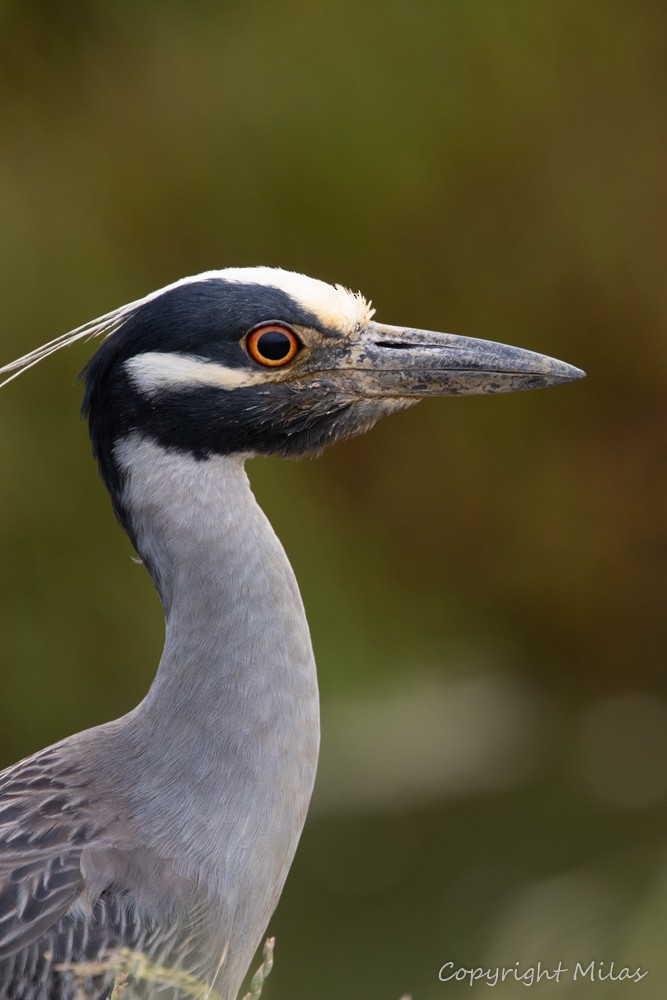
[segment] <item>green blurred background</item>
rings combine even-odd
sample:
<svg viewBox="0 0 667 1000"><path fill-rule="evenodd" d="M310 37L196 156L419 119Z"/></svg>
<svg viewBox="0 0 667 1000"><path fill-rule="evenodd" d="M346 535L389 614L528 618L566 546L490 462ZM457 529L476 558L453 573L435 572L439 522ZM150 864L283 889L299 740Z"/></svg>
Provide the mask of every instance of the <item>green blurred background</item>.
<svg viewBox="0 0 667 1000"><path fill-rule="evenodd" d="M254 461L249 468L256 490L294 562L310 619L323 689L323 751L318 789L295 866L271 928L279 940L266 1000L487 996L488 987L438 983L440 965L506 966L601 961L650 970L641 985L561 981L532 988L558 997L661 996L667 976L664 942L667 907L667 650L665 512L667 20L664 3L603 0L381 0L116 3L75 0L6 0L0 4L0 233L3 361L179 276L226 265L276 264L360 289L375 302L379 320L496 339L556 355L589 371L586 382L534 394L429 401L311 462ZM0 396L1 629L0 764L129 709L144 695L161 651L162 615L146 573L133 562L92 463L75 378L92 349L79 344L6 388ZM493 997L522 997L526 986L509 981Z"/></svg>

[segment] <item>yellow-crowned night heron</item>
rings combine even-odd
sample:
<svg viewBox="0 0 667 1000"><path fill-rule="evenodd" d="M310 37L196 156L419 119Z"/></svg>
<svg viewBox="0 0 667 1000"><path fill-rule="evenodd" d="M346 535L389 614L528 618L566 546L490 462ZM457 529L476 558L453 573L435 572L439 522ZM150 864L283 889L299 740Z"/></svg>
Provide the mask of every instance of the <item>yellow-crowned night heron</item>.
<svg viewBox="0 0 667 1000"><path fill-rule="evenodd" d="M9 1000L68 1000L75 995L71 973L55 968L61 963L99 960L122 945L145 953L156 962L187 970L233 1000L277 902L302 830L315 775L319 738L317 680L309 633L297 584L282 547L250 491L243 461L257 454L299 455L316 452L331 442L366 431L382 416L433 395L511 391L568 382L584 373L557 360L497 343L378 324L363 297L298 274L267 268L217 270L179 281L94 321L2 369L9 378L82 336L106 336L84 372L86 414L95 455L118 517L154 580L166 613L166 642L155 680L142 703L124 717L66 739L0 773L0 995ZM86 997L108 997L110 977L101 975L85 984Z"/></svg>

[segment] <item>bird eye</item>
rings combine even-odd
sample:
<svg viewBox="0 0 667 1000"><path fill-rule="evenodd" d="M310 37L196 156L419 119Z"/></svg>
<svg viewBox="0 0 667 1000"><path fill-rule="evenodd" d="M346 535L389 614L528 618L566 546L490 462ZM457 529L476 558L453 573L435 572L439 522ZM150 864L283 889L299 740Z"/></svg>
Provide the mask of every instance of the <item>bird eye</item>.
<svg viewBox="0 0 667 1000"><path fill-rule="evenodd" d="M255 329L249 334L246 345L248 352L253 359L264 366L273 367L286 366L295 356L302 344L292 330L279 324L268 324Z"/></svg>

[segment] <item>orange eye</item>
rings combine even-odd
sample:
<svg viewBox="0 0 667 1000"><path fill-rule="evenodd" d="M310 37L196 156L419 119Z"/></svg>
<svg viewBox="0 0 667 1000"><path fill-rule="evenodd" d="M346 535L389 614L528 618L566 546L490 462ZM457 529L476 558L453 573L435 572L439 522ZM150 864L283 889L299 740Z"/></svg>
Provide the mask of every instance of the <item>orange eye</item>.
<svg viewBox="0 0 667 1000"><path fill-rule="evenodd" d="M251 332L247 339L247 350L251 357L261 365L269 367L281 367L292 361L301 346L300 341L290 328L275 323L271 323L259 327Z"/></svg>

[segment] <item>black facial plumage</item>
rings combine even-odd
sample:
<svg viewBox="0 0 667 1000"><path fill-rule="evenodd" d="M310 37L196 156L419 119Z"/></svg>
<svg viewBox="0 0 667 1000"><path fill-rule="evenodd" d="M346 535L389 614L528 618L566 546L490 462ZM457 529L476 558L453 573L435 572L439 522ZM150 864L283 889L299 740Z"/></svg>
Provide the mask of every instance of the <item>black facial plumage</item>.
<svg viewBox="0 0 667 1000"><path fill-rule="evenodd" d="M135 431L167 448L187 453L203 461L213 455L255 454L295 456L320 450L334 437L345 436L345 412L352 402L334 398L319 381L315 386L307 380L268 382L232 390L205 385L169 389L147 396L134 385L124 364L131 358L152 352L186 355L241 371L257 371L256 365L241 346L245 334L260 323L276 321L316 330L325 335L335 334L283 290L266 285L209 279L171 289L141 306L106 340L81 373L86 385L82 413L88 420L94 452L120 519L126 523L118 504L123 481L113 454L114 443Z"/></svg>

